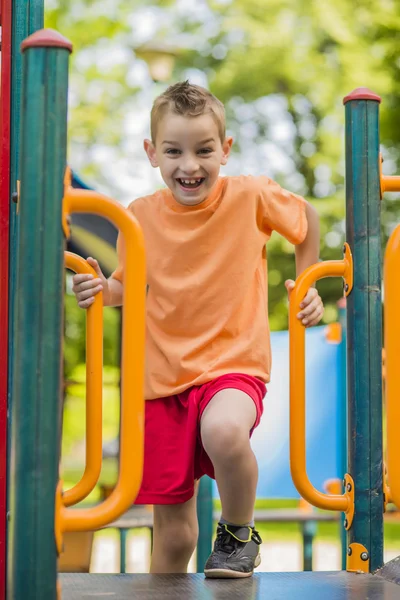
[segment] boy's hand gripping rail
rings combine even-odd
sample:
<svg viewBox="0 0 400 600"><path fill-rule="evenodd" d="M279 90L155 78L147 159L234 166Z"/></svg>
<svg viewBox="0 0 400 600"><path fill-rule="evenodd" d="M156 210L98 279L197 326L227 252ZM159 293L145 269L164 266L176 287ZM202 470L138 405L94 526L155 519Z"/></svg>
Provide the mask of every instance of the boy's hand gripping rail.
<svg viewBox="0 0 400 600"><path fill-rule="evenodd" d="M400 509L400 447L399 434L400 412L400 371L399 367L400 357L400 234L400 225L398 225L390 236L385 252L384 267L384 334L386 381L387 438L387 467L389 487L385 492L390 500Z"/></svg>
<svg viewBox="0 0 400 600"><path fill-rule="evenodd" d="M65 531L76 531L95 530L115 520L129 508L135 500L141 484L143 464L144 428L144 393L143 389L144 375L145 303L145 256L142 232L135 218L118 203L92 191L68 188L65 193L63 223L64 229L68 230L68 215L74 212L99 214L108 219L124 234L126 253L124 275L123 310L122 357L121 365L122 375L121 428L119 477L116 487L110 496L102 503L90 509L67 509L63 502L61 484L56 493L56 509L55 532L58 551L62 551L62 536Z"/></svg>
<svg viewBox="0 0 400 600"><path fill-rule="evenodd" d="M68 506L76 504L88 496L95 486L99 478L102 464L102 385L103 363L103 305L102 292L95 296L94 303L87 309L86 326L86 457L84 474L79 482L72 488L63 493L63 505ZM65 252L65 267L76 273L90 274L96 277L95 271L84 259L73 253Z"/></svg>
<svg viewBox="0 0 400 600"><path fill-rule="evenodd" d="M323 509L341 511L346 513L345 528L350 528L354 513L354 484L352 478L346 474L345 479L345 493L341 495L325 494L319 491L311 484L306 471L306 450L305 387L305 328L296 315L301 311L300 306L308 290L315 281L327 277L343 277L345 281L345 291L346 295L351 291L353 283L352 278L353 269L351 252L349 246L345 244L343 260L321 262L311 266L307 269L297 278L295 286L290 295L289 320L290 374L290 462L292 478L295 486L302 497L312 505Z"/></svg>

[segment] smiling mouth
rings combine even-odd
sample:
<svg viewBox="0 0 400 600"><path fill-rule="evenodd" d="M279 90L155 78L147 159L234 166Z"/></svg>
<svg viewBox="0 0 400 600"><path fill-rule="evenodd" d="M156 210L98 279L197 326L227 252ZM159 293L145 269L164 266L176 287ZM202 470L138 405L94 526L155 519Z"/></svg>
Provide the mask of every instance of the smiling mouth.
<svg viewBox="0 0 400 600"><path fill-rule="evenodd" d="M181 187L192 190L199 188L203 182L204 182L205 178L188 179L178 178L177 180Z"/></svg>

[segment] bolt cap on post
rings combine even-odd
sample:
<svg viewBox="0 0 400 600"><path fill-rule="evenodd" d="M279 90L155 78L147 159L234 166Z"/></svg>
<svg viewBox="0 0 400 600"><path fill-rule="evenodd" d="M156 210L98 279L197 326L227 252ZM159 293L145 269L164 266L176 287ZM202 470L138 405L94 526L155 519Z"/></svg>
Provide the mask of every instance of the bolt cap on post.
<svg viewBox="0 0 400 600"><path fill-rule="evenodd" d="M58 32L52 29L42 29L37 31L25 39L21 44L21 51L23 52L28 49L34 47L54 47L63 48L71 52L73 51L73 47L72 43Z"/></svg>
<svg viewBox="0 0 400 600"><path fill-rule="evenodd" d="M342 100L344 105L353 100L374 100L381 104L381 97L373 92L367 87L360 87L355 89Z"/></svg>

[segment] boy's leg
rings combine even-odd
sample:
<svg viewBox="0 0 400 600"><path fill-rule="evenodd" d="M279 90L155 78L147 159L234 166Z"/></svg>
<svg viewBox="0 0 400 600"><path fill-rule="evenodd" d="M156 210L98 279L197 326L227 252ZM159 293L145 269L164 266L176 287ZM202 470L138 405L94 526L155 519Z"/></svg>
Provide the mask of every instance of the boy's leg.
<svg viewBox="0 0 400 600"><path fill-rule="evenodd" d="M151 562L150 573L186 573L189 562L197 543L198 535L198 526L196 506L196 492L191 499L184 503L172 505L154 505L154 514L153 549Z"/></svg>
<svg viewBox="0 0 400 600"><path fill-rule="evenodd" d="M250 445L249 435L256 419L256 410L254 402L246 393L236 389L223 389L215 395L204 410L201 420L201 437L203 446L213 464L222 506L222 518L230 523L239 525L252 523L258 476L258 469L256 459Z"/></svg>
<svg viewBox="0 0 400 600"><path fill-rule="evenodd" d="M253 515L258 475L257 463L250 445L250 432L256 420L257 412L253 399L243 391L229 388L217 392L204 410L200 425L202 444L213 464L222 506L222 517L217 530L217 537L213 551L205 566L206 577L247 577L252 575L254 568L260 564L259 548L262 540L254 528Z"/></svg>

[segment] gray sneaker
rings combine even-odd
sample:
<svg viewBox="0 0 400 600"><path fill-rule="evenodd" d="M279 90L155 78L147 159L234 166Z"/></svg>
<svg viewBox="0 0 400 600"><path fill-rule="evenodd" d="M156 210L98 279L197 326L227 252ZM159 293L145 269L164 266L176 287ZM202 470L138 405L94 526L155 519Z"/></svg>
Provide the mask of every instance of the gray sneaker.
<svg viewBox="0 0 400 600"><path fill-rule="evenodd" d="M205 567L204 572L207 578L237 578L250 577L261 562L259 547L262 542L261 538L258 533L254 528L246 526L236 526L218 523L217 536L213 551L207 561Z"/></svg>

